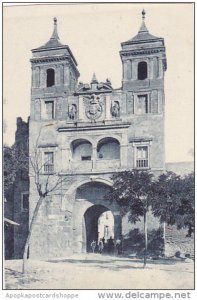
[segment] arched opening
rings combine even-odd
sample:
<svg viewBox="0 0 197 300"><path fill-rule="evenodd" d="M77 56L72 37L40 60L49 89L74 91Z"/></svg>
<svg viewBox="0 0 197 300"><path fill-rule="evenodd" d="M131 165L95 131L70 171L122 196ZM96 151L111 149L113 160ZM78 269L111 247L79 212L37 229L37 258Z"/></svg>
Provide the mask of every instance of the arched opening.
<svg viewBox="0 0 197 300"><path fill-rule="evenodd" d="M98 242L101 238L106 244L107 240L111 237L114 238L114 218L113 213L109 210L104 212L103 212L100 216L98 220Z"/></svg>
<svg viewBox="0 0 197 300"><path fill-rule="evenodd" d="M141 62L139 62L138 65L138 80L143 80L147 78L147 63L143 61Z"/></svg>
<svg viewBox="0 0 197 300"><path fill-rule="evenodd" d="M99 240L104 238L106 243L110 237L114 238L114 220L113 215L111 211L109 211L109 209L102 205L94 205L89 208L86 211L84 215L85 226L86 246L86 251L88 252L92 252L91 244L93 240L94 242L95 240L97 247L98 245ZM112 216L110 219L106 219L106 213L108 213L108 215ZM95 252L99 251L98 250L96 246ZM107 231L105 234L104 230L106 230ZM108 228L108 232L106 229L107 228ZM111 221L111 225L110 223L109 221ZM111 235L108 234L110 233Z"/></svg>
<svg viewBox="0 0 197 300"><path fill-rule="evenodd" d="M72 158L75 160L91 160L92 154L92 145L88 140L82 139L76 139L78 140L74 140L71 144Z"/></svg>
<svg viewBox="0 0 197 300"><path fill-rule="evenodd" d="M98 239L103 238L104 232L104 226L110 226L108 230L106 228L106 238L111 236L115 240L121 237L122 231L122 220L120 215L118 212L118 206L116 202L112 202L112 203L107 200L107 196L111 191L111 186L99 181L90 181L79 186L76 190L74 211L73 212L74 219L73 228L74 250L76 253L87 252L91 251L91 243L94 239L97 245L98 243ZM108 218L106 221L106 217Z"/></svg>
<svg viewBox="0 0 197 300"><path fill-rule="evenodd" d="M55 73L54 69L50 68L51 69L47 69L47 87L51 87L51 86L55 85Z"/></svg>
<svg viewBox="0 0 197 300"><path fill-rule="evenodd" d="M106 138L104 138L98 142L97 147L97 158L100 159L107 160L120 159L120 145L119 141L114 138L108 137Z"/></svg>

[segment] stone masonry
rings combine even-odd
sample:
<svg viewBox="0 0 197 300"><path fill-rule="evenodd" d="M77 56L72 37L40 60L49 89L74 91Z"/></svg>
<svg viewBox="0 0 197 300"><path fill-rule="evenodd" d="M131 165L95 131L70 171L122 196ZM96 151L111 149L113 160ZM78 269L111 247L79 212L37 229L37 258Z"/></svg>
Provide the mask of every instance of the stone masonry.
<svg viewBox="0 0 197 300"><path fill-rule="evenodd" d="M29 127L30 145L30 156L34 157L35 152L38 153L40 168L39 180L43 186L49 180L49 186L54 186L59 178L65 179L63 183L48 197L41 207L32 237L32 241L29 254L31 258L62 257L74 252L83 252L88 251L90 240L98 238L98 218L103 212L111 210L114 217L114 239L120 238L127 228L127 222L122 221L115 203L110 203L104 198L112 185L111 176L116 172L135 169L151 170L156 176L165 170L164 134L164 74L167 69L164 39L151 35L145 25L145 14L143 10L141 27L136 36L121 44L120 56L123 70L122 85L120 89L113 88L110 79L100 83L94 74L90 83L78 83L79 73L76 60L68 45L64 45L60 42L57 30L57 19L54 17L54 29L50 40L43 46L33 49L31 61L32 73L31 108ZM30 165L30 220L39 197L37 193L32 170Z"/></svg>

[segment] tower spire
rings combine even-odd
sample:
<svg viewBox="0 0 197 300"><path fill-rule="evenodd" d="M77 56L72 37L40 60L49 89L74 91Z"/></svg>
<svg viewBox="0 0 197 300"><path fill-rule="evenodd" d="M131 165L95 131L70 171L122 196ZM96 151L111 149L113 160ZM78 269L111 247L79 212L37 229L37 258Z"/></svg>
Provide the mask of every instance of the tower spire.
<svg viewBox="0 0 197 300"><path fill-rule="evenodd" d="M93 76L91 82L92 83L98 83L98 81L96 77L95 73L94 71Z"/></svg>
<svg viewBox="0 0 197 300"><path fill-rule="evenodd" d="M57 19L55 16L53 20L54 22L54 26L53 33L51 37L51 39L54 39L59 40L59 38L57 30Z"/></svg>
<svg viewBox="0 0 197 300"><path fill-rule="evenodd" d="M144 9L142 11L142 23L140 28L139 33L148 32L148 30L145 23L145 19L146 13Z"/></svg>

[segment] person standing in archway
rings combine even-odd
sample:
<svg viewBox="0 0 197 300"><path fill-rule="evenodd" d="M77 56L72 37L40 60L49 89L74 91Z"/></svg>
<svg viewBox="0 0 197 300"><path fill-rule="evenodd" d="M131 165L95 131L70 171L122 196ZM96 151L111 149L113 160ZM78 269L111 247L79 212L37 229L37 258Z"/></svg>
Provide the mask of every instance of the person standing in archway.
<svg viewBox="0 0 197 300"><path fill-rule="evenodd" d="M114 241L111 235L110 238L108 240L108 250L109 254L112 254L114 251Z"/></svg>
<svg viewBox="0 0 197 300"><path fill-rule="evenodd" d="M104 248L104 244L103 243L102 238L101 238L98 244L98 249L100 254L102 254Z"/></svg>
<svg viewBox="0 0 197 300"><path fill-rule="evenodd" d="M122 249L121 241L122 240L118 239L117 238L115 246L117 255L120 255L121 253L121 247Z"/></svg>
<svg viewBox="0 0 197 300"><path fill-rule="evenodd" d="M90 244L93 254L95 251L96 245L96 241L94 239L91 243L91 246Z"/></svg>

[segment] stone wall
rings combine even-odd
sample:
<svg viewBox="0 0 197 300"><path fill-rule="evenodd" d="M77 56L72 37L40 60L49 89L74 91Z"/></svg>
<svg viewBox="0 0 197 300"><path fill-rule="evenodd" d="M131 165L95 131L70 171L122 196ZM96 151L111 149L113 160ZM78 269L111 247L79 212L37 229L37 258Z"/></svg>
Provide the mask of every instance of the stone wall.
<svg viewBox="0 0 197 300"><path fill-rule="evenodd" d="M186 228L178 230L176 226L175 225L173 226L166 226L165 241L165 255L168 257L174 256L179 250L181 254L184 258L184 256L189 254L193 259L194 257L194 236L192 235L191 237L187 237L188 230Z"/></svg>

